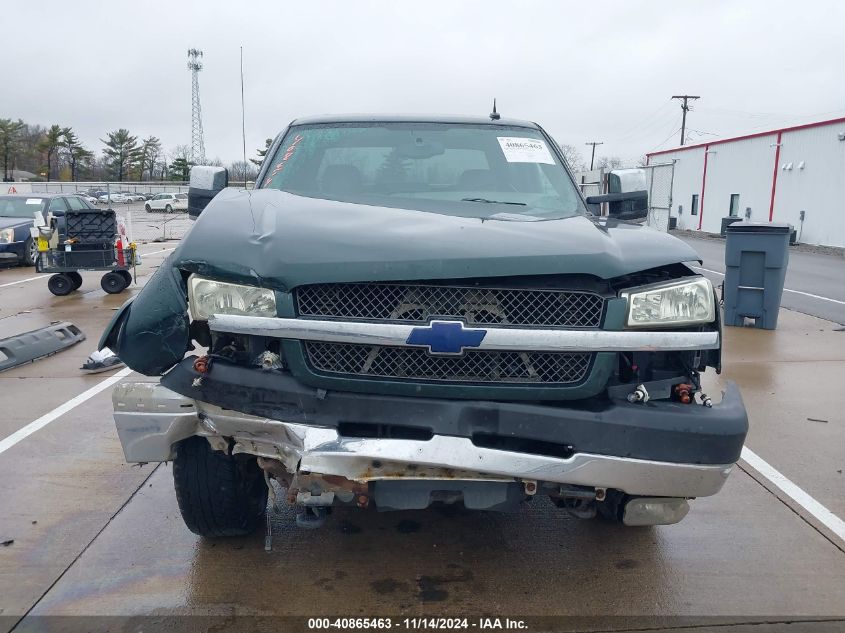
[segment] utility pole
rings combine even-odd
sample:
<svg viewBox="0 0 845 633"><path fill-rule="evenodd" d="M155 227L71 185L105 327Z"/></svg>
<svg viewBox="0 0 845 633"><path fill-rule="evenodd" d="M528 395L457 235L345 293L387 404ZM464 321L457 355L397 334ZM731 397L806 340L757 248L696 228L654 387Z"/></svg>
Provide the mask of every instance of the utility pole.
<svg viewBox="0 0 845 633"><path fill-rule="evenodd" d="M591 157L590 168L591 172L593 170L595 153L595 149L597 145L601 145L604 143L602 142L588 142L584 144L586 145L590 145L592 146Z"/></svg>
<svg viewBox="0 0 845 633"><path fill-rule="evenodd" d="M682 121L680 141L682 147L685 143L685 129L686 115L690 108L688 105L688 100L696 100L700 98L700 96L684 95L672 96L672 99L677 99L682 100Z"/></svg>

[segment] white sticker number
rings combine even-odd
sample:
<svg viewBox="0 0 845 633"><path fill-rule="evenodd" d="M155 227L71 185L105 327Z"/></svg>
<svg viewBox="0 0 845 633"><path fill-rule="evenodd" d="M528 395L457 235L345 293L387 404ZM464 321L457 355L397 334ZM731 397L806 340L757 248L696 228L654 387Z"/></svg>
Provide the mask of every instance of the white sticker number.
<svg viewBox="0 0 845 633"><path fill-rule="evenodd" d="M517 163L535 163L554 164L555 162L548 148L543 140L533 138L517 137L497 137L499 143L507 161Z"/></svg>

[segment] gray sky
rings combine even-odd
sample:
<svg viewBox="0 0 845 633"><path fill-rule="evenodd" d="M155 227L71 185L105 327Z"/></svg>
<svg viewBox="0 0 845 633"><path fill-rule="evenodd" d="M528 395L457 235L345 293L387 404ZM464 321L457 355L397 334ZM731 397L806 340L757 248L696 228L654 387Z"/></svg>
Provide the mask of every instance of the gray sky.
<svg viewBox="0 0 845 633"><path fill-rule="evenodd" d="M574 144L589 158L586 140L604 141L598 152L633 161L650 150L677 145L681 109L673 94L701 94L689 116L690 142L845 115L845 3L837 1L673 1L587 2L494 0L478 1L276 1L228 2L45 0L36 3L10 2L3 9L4 80L0 89L0 116L74 127L88 147L100 153L106 132L123 126L138 136L160 136L166 150L190 142L191 90L185 50L192 46L203 49L205 68L200 75L206 154L228 162L241 157L239 46L244 45L248 157L298 115L347 112L411 112L487 114L496 95L503 115L539 121L559 142Z"/></svg>

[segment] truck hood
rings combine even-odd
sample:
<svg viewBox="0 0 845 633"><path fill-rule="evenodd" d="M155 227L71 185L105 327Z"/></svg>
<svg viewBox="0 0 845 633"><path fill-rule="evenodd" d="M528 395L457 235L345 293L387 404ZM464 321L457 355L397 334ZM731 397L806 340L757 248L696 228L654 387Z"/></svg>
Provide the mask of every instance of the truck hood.
<svg viewBox="0 0 845 633"><path fill-rule="evenodd" d="M671 236L642 226L608 219L583 216L543 221L506 221L459 217L435 213L317 199L269 189L247 191L226 188L211 201L173 255L172 266L215 278L285 290L311 283L472 278L524 275L587 274L606 279L670 264L701 259L690 246Z"/></svg>

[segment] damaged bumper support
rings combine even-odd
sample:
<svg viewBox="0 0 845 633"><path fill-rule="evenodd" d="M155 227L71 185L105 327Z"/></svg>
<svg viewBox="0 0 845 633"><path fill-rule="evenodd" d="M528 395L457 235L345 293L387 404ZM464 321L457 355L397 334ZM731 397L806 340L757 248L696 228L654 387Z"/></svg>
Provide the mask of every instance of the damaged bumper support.
<svg viewBox="0 0 845 633"><path fill-rule="evenodd" d="M733 463L717 464L676 463L575 451L568 457L557 457L477 446L470 438L435 434L426 440L345 437L335 428L324 428L245 414L188 398L155 383L124 383L115 388L113 395L116 426L128 462L165 461L173 458L173 447L176 442L194 435L208 436L214 446L278 461L292 475L328 475L359 483L442 479L452 481L524 482L537 488L537 482L623 491L630 495L681 499L712 495L720 490L731 470Z"/></svg>

